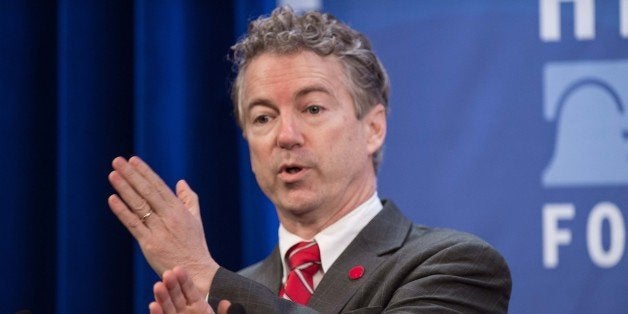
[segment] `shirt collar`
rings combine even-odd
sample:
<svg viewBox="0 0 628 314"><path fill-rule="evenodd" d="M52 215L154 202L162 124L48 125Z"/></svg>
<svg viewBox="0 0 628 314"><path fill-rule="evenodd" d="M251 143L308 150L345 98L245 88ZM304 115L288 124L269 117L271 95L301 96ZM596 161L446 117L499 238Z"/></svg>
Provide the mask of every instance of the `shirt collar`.
<svg viewBox="0 0 628 314"><path fill-rule="evenodd" d="M314 236L314 240L318 243L321 255L321 261L322 271L326 272L340 255L355 238L360 231L380 212L383 207L376 191L373 196L343 217ZM280 224L278 233L279 237L279 245L284 277L287 276L288 270L286 262L284 257L287 251L294 245L302 241L310 241L313 239L303 239L285 229L283 225Z"/></svg>

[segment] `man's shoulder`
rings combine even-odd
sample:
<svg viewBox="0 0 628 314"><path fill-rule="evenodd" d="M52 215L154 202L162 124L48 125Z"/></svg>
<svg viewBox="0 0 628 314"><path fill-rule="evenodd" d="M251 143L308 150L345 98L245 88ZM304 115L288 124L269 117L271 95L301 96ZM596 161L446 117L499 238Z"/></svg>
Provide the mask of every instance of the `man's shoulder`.
<svg viewBox="0 0 628 314"><path fill-rule="evenodd" d="M512 284L509 267L501 254L487 242L473 234L446 228L430 227L413 223L403 215L399 209L390 201L385 201L382 213L368 229L368 233L379 237L368 236L364 238L372 241L387 242L389 250L384 250L384 245L366 245L366 241L357 247L376 247L381 264L371 275L368 282L373 283L359 292L363 299L374 300L389 307L399 303L409 304L413 302L424 311L435 310L426 306L437 300L449 308L463 312L503 312L507 310ZM392 293L393 299L388 298L388 293ZM357 303L355 307L363 306Z"/></svg>
<svg viewBox="0 0 628 314"><path fill-rule="evenodd" d="M249 278L255 274L259 273L259 269L263 266L263 261L259 261L259 262L253 264L246 267L242 269L237 272L238 274L243 276Z"/></svg>
<svg viewBox="0 0 628 314"><path fill-rule="evenodd" d="M413 224L409 234L407 244L411 244L415 245L422 244L422 245L429 244L435 247L468 246L492 247L491 245L481 238L473 234L457 230L447 228L433 227L417 224Z"/></svg>
<svg viewBox="0 0 628 314"><path fill-rule="evenodd" d="M242 269L237 272L238 274L248 278L252 279L260 274L267 272L268 268L274 264L272 262L273 254L272 252L268 257L258 262L248 266Z"/></svg>
<svg viewBox="0 0 628 314"><path fill-rule="evenodd" d="M442 258L451 259L490 260L495 264L507 269L507 263L500 253L488 242L473 234L448 228L432 227L409 222L410 226L408 233L402 245L397 253L403 255L421 256L421 259ZM399 209L391 202L387 201L385 207L389 207L389 209L400 213ZM398 214L408 221L404 214ZM387 214L391 216L396 214Z"/></svg>

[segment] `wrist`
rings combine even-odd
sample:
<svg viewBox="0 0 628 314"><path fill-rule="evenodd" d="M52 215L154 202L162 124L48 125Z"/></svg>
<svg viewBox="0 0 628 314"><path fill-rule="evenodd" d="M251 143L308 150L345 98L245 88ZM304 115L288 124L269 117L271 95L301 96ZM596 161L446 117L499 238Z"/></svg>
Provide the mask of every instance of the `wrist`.
<svg viewBox="0 0 628 314"><path fill-rule="evenodd" d="M203 296L208 296L210 291L211 286L214 278L217 272L220 267L212 258L209 263L202 265L196 265L196 267L192 267L194 270L192 276L192 280L194 284L199 290Z"/></svg>

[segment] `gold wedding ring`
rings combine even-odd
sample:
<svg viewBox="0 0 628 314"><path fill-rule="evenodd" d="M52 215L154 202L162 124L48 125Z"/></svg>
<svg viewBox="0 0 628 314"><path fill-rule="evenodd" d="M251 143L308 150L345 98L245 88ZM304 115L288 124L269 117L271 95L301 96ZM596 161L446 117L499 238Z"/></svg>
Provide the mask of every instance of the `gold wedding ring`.
<svg viewBox="0 0 628 314"><path fill-rule="evenodd" d="M151 216L152 212L152 210L150 210L139 219L143 222L141 223L144 223L146 219L150 216Z"/></svg>

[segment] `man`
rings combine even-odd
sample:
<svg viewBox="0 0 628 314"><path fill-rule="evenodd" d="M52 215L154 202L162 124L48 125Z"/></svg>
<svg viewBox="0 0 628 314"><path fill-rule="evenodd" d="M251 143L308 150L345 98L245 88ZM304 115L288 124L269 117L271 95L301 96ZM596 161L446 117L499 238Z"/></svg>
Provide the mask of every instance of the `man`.
<svg viewBox="0 0 628 314"><path fill-rule="evenodd" d="M313 12L300 16L285 8L278 8L268 17L252 22L246 37L234 46L234 60L239 69L233 90L235 113L249 146L252 168L260 187L275 205L280 222L279 245L267 259L236 274L222 268L212 259L204 239L197 196L184 181L178 182L175 195L145 163L136 157L130 159L116 158L109 179L119 194L109 197L109 206L137 240L150 265L163 279L154 286L156 301L150 304L151 313L211 312L203 296L222 301L217 309L224 312L232 302L248 312L381 312L388 311L411 312L440 311L463 312L506 312L511 290L510 272L503 258L485 242L469 234L414 225L404 217L391 201L380 201L376 191L376 175L385 136L389 86L387 76L365 37L329 15Z"/></svg>

